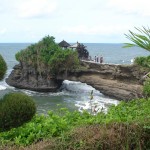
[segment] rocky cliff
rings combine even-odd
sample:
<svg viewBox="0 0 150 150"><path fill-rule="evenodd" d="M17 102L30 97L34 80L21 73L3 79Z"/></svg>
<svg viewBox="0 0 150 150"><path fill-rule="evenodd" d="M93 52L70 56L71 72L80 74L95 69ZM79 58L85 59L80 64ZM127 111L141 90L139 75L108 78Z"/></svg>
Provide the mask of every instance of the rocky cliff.
<svg viewBox="0 0 150 150"><path fill-rule="evenodd" d="M17 88L23 89L34 90L32 91L47 92L55 92L59 89L62 84L63 80L58 80L48 74L47 75L47 70L41 74L35 70L36 69L30 66L25 64L20 64L22 65L16 65L13 69L13 70L7 79L6 78L6 83Z"/></svg>
<svg viewBox="0 0 150 150"><path fill-rule="evenodd" d="M80 81L81 82L89 84L102 93L120 100L130 100L134 98L142 97L142 86L143 88L142 82L143 84L142 78L147 72L140 69L136 66L130 65L127 66L123 65L99 64L87 62L82 62L83 69L65 72L65 71L60 72L57 76L53 77L50 77L47 73L40 75L35 70L35 69L30 66L26 66L25 63L22 67L19 65L15 65L14 69L6 81L9 85L19 88L22 88L36 91L49 92L47 91L53 92L58 90L64 80Z"/></svg>
<svg viewBox="0 0 150 150"><path fill-rule="evenodd" d="M62 72L61 74L57 76L57 79L65 79L74 81L78 81L89 84L90 85L101 92L102 93L111 97L113 97L119 100L130 100L134 98L137 98L142 97L143 80L143 76L148 72L144 71L137 66L131 65L118 65L104 64L100 64L87 62L83 62L82 66L83 65L88 69L69 72L68 73L66 77L66 75L62 76Z"/></svg>

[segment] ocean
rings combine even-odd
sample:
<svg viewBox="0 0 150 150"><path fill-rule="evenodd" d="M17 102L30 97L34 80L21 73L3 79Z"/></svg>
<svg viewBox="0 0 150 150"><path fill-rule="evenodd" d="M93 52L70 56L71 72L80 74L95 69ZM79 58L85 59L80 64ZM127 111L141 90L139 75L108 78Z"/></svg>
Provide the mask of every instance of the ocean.
<svg viewBox="0 0 150 150"><path fill-rule="evenodd" d="M34 98L35 101L37 106L37 112L46 114L48 110L52 110L54 111L58 109L63 107L67 108L71 111L77 110L81 111L86 110L90 111L91 107L90 102L90 93L93 89L93 97L94 95L92 102L94 106L97 106L97 110L102 110L105 112L107 112L108 107L113 104L116 105L120 102L119 101L115 99L109 98L110 97L104 95L99 91L88 85L86 83L76 82L65 80L62 85L61 90L56 93L41 93L22 89L18 89L10 86L6 84L5 80L11 72L14 66L18 63L15 58L15 54L19 51L25 48L31 44L32 43L0 43L0 53L4 58L7 64L8 69L4 80L0 81L0 98L2 98L6 93L15 92L21 92L26 94ZM96 56L103 56L104 60L104 63L115 64L131 64L134 58L138 56L146 56L150 54L148 51L136 47L132 48L122 48L123 44L98 43L84 43L84 44L89 52L90 56L93 58Z"/></svg>

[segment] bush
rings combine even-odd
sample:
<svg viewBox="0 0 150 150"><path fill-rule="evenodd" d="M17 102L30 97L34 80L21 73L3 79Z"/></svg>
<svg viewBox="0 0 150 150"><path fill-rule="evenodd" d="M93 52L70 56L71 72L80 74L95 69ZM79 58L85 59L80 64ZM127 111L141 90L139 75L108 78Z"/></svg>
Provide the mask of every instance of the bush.
<svg viewBox="0 0 150 150"><path fill-rule="evenodd" d="M2 80L6 72L7 68L7 67L6 63L1 55L0 56L0 80Z"/></svg>
<svg viewBox="0 0 150 150"><path fill-rule="evenodd" d="M18 93L8 93L10 94L6 94L1 101L0 106L0 131L3 131L11 129L11 128L20 126L26 122L30 121L35 114L36 110L36 107L34 102L31 97L28 96L24 94Z"/></svg>
<svg viewBox="0 0 150 150"><path fill-rule="evenodd" d="M150 79L149 79L145 81L143 89L143 92L146 97L150 97Z"/></svg>
<svg viewBox="0 0 150 150"><path fill-rule="evenodd" d="M141 57L137 57L134 62L134 63L143 67L145 67L150 68L150 56L144 57L145 56Z"/></svg>
<svg viewBox="0 0 150 150"><path fill-rule="evenodd" d="M149 133L148 129L149 128L145 129L145 123L129 123L131 124L123 123L111 123L109 124L105 124L97 125L99 124L81 126L74 129L70 132L66 133L63 137L59 138L56 139L54 143L51 142L48 147L47 145L44 150L67 150L65 149L72 150L141 150L148 150L150 145L149 138ZM148 124L147 121L146 124Z"/></svg>

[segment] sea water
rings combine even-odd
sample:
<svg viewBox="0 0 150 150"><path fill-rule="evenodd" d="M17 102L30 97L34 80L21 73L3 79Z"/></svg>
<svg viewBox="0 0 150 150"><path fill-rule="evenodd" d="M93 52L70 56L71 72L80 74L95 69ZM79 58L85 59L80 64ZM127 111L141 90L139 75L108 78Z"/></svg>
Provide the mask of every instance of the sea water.
<svg viewBox="0 0 150 150"><path fill-rule="evenodd" d="M104 95L99 91L88 85L86 83L76 82L66 80L64 81L62 86L58 92L56 93L47 92L49 93L43 93L27 90L14 88L6 84L5 79L1 81L0 82L0 98L2 98L6 93L15 92L21 92L26 94L34 98L37 106L37 109L38 113L44 113L44 114L49 110L54 110L54 111L60 108L65 107L69 109L70 111L77 110L81 111L86 110L91 111L96 105L96 111L102 111L106 112L109 106L113 104L116 105L120 102L119 101L115 99L109 98L110 97ZM131 64L133 59L138 56L145 56L150 55L148 54L150 53L145 50L135 47L137 48L130 48L128 49L122 48L123 44L112 44L106 43L108 44L96 43L84 43L84 44L89 52L90 56L93 58L96 56L103 56L104 60L104 63L119 64ZM15 58L15 54L19 51L25 48L31 44L29 43L0 43L0 53L4 58L7 64L8 68L5 78L9 77L8 76L11 72L14 66L18 63ZM90 99L90 94L93 89L93 97L92 101ZM92 102L92 109L91 106L91 102Z"/></svg>

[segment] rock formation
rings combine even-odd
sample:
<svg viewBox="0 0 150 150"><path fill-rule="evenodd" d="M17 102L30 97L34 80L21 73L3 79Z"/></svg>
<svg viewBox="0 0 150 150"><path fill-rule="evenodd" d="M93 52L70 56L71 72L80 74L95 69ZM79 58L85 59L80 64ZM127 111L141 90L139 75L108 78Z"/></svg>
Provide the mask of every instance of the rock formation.
<svg viewBox="0 0 150 150"><path fill-rule="evenodd" d="M46 92L53 92L58 90L64 80L78 81L89 84L90 85L101 92L102 93L111 97L113 97L120 100L130 100L134 98L142 97L142 86L143 88L142 81L142 77L148 72L145 72L139 69L139 67L132 65L119 65L103 64L99 64L87 62L83 61L82 64L83 68L87 68L85 69L76 70L72 71L68 71L66 75L65 71L60 72L57 76L53 77L49 77L46 73L41 76L35 71L35 69L25 65L25 63L21 68L21 65L15 65L14 69L10 75L6 80L7 83L12 86L19 88L27 89L35 91Z"/></svg>
<svg viewBox="0 0 150 150"><path fill-rule="evenodd" d="M86 66L87 70L83 70L68 72L67 77L66 76L62 76L62 72L58 77L57 75L57 79L65 79L74 81L78 81L89 84L90 85L101 92L102 93L111 97L113 97L119 100L130 100L134 98L137 98L142 97L143 80L142 78L147 72L134 65L120 65L104 64L100 64L87 62L83 62L83 66Z"/></svg>
<svg viewBox="0 0 150 150"><path fill-rule="evenodd" d="M22 65L16 65L13 69L13 70L9 76L6 80L6 84L7 83L12 86L17 87L15 88L26 89L35 91L44 92L55 92L59 89L62 84L63 80L57 80L51 76L43 73L42 76L32 67L24 64Z"/></svg>

